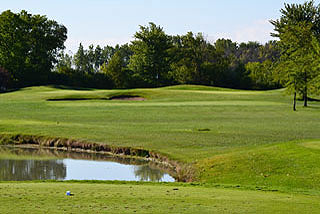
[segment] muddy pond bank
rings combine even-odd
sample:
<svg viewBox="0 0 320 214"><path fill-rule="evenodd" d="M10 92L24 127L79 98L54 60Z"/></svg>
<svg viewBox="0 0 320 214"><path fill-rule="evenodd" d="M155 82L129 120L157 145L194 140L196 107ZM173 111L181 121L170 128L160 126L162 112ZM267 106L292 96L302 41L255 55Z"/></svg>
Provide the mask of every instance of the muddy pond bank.
<svg viewBox="0 0 320 214"><path fill-rule="evenodd" d="M96 154L100 156L109 156L116 157L119 159L126 160L130 159L132 161L134 160L147 161L155 165L159 168L165 169L177 181L182 182L189 182L193 181L194 170L190 165L184 164L178 161L170 160L165 156L155 152L139 148L121 147L116 147L98 143L93 143L89 142L70 139L62 138L55 138L39 136L23 135L6 135L2 134L4 135L0 135L0 145L6 145L22 147L30 147L28 148L36 147L64 151L70 151L78 153L81 153L85 156L91 154Z"/></svg>

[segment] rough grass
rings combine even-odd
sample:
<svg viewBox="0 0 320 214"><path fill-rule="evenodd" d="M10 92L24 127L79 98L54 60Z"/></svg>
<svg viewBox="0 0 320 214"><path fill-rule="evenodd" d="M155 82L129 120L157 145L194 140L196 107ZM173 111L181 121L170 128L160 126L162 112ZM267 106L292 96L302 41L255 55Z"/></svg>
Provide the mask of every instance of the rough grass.
<svg viewBox="0 0 320 214"><path fill-rule="evenodd" d="M124 213L232 213L320 213L319 196L309 196L294 194L288 194L269 192L238 190L234 190L219 188L193 187L190 185L182 185L151 184L145 183L139 186L135 183L125 182L124 184L116 183L75 183L69 182L47 183L25 183L0 183L0 213L24 213L26 214L45 213ZM65 195L65 191L70 191L75 195L71 197Z"/></svg>
<svg viewBox="0 0 320 214"><path fill-rule="evenodd" d="M314 149L318 145L309 143L305 139L313 140L320 139L319 115L320 111L320 102L310 102L310 107L304 109L299 101L298 112L292 112L291 97L284 94L283 90L263 91L246 91L199 86L176 86L157 89L111 90L77 90L60 87L32 87L9 93L0 94L0 134L22 134L69 138L104 143L115 146L125 146L141 148L158 152L167 156L171 159L193 164L199 169L197 175L200 181L211 183L224 183L246 185L265 185L288 191L294 191L298 189L309 191L313 189L320 190L319 184L318 150ZM110 97L130 95L145 97L147 101L130 101L106 100ZM79 99L84 98L89 100L65 101L46 101L50 99L65 99L71 97Z"/></svg>

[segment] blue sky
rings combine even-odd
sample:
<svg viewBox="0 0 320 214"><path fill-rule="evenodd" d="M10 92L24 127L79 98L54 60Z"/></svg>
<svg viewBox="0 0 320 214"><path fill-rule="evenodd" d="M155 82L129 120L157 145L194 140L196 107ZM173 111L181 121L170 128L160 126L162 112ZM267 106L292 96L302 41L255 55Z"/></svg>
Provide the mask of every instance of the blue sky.
<svg viewBox="0 0 320 214"><path fill-rule="evenodd" d="M272 26L267 20L279 18L280 14L279 10L283 7L284 3L303 3L304 0L232 0L53 0L1 0L0 8L0 12L10 9L14 12L18 12L23 9L33 14L47 15L49 19L54 19L68 28L68 39L65 44L68 50L75 51L81 41L86 47L90 44L110 45L121 44L131 41L134 33L139 29L139 25L146 25L151 21L163 27L167 34L173 35L180 34L184 34L190 31L197 33L202 31L208 40L213 42L218 38L229 38L236 42L251 41L257 41L263 43L271 39L270 34Z"/></svg>

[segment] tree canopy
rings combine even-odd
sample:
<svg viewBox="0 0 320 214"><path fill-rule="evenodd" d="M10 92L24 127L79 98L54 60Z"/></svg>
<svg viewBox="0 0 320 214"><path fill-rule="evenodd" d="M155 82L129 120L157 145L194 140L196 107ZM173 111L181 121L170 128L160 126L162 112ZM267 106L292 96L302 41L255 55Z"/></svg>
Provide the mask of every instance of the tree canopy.
<svg viewBox="0 0 320 214"><path fill-rule="evenodd" d="M319 56L320 48L319 50L320 22L320 6L314 4L314 0L303 4L285 4L285 8L281 10L282 16L277 20L270 22L274 25L276 33L272 35L280 38L281 56L277 69L278 78L288 90L294 94L294 109L295 111L296 96L297 94L303 97L305 108L307 105L309 93L316 92L312 89L316 88L316 80L320 76L319 69Z"/></svg>
<svg viewBox="0 0 320 214"><path fill-rule="evenodd" d="M135 40L132 42L131 47L133 54L130 59L128 67L135 73L136 77L140 79L146 86L161 86L167 84L170 60L169 55L169 50L172 46L170 41L170 37L166 35L162 28L153 23L149 23L149 26L140 26L140 31L136 32L134 36Z"/></svg>
<svg viewBox="0 0 320 214"><path fill-rule="evenodd" d="M0 14L0 66L7 70L11 74L12 84L16 86L38 85L48 80L48 75L56 61L59 50L64 49L64 43L67 38L67 28L53 20L49 20L46 16L36 15L29 14L24 10L17 14L7 10Z"/></svg>

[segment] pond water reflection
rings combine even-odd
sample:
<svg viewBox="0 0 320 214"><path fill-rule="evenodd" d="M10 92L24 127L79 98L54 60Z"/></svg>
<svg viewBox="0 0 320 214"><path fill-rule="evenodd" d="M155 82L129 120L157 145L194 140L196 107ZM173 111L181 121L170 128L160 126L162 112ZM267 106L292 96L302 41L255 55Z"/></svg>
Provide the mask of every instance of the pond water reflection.
<svg viewBox="0 0 320 214"><path fill-rule="evenodd" d="M5 181L39 180L117 180L134 181L175 182L174 178L165 171L153 163L140 160L125 158L118 158L102 154L82 153L48 149L28 148L6 147L1 146L0 149L0 180Z"/></svg>

